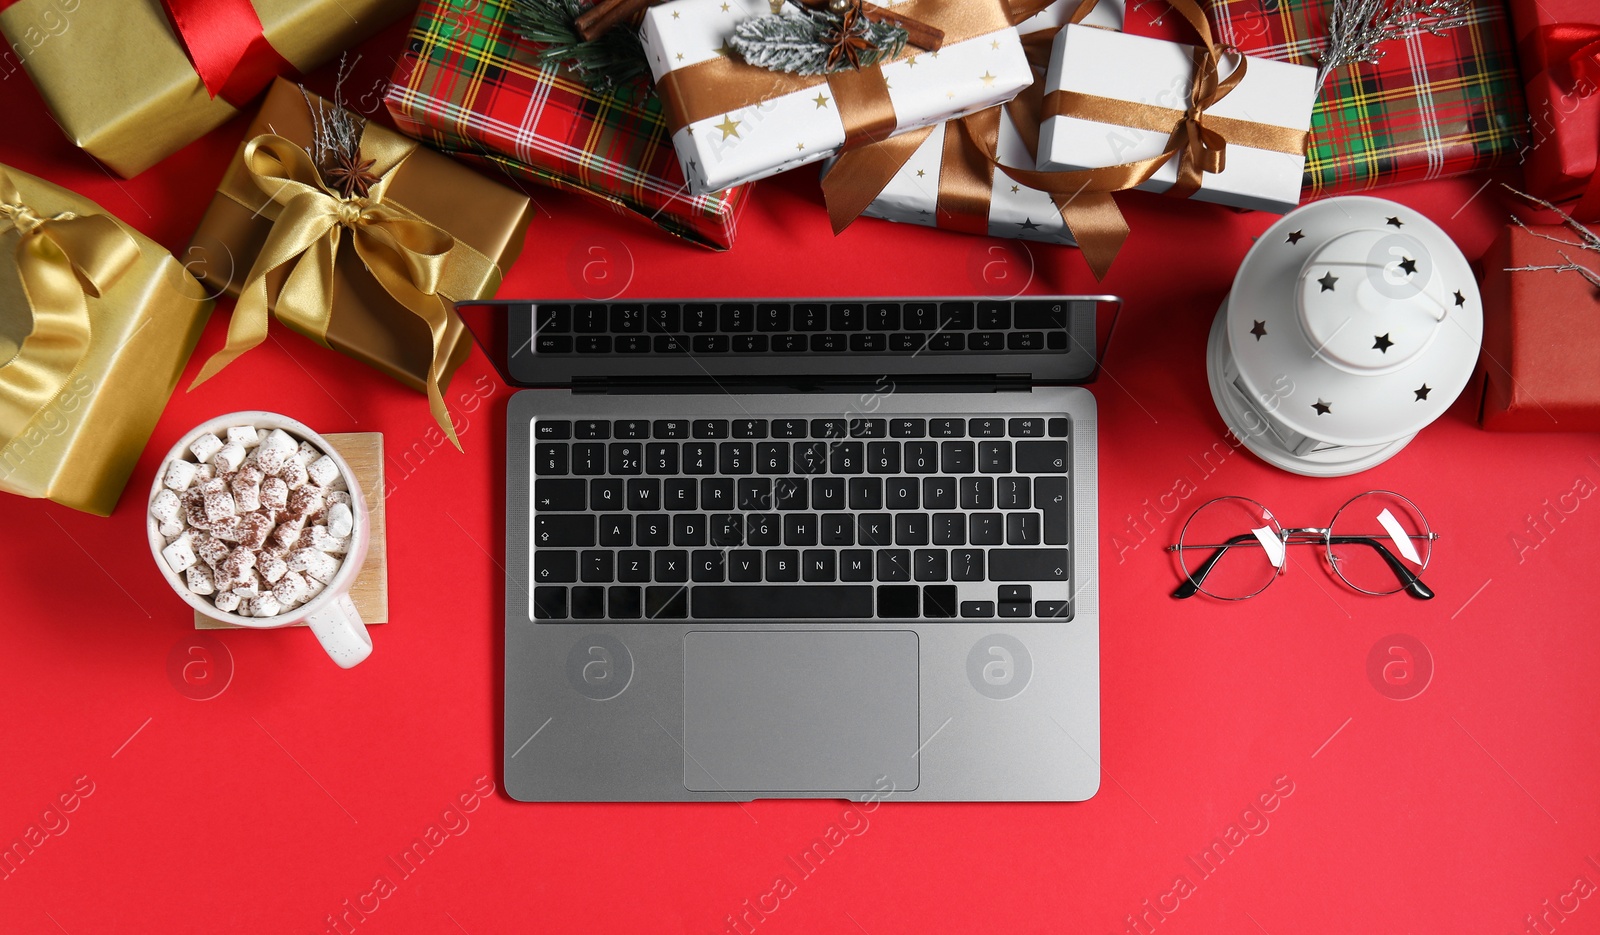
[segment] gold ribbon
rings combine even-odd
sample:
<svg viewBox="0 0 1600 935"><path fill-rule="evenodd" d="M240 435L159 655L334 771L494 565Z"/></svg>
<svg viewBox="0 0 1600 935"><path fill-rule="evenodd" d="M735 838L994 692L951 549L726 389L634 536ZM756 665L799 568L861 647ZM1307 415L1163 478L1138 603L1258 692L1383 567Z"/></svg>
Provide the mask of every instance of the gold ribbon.
<svg viewBox="0 0 1600 935"><path fill-rule="evenodd" d="M1215 43L1206 19L1193 0L1167 0L1200 36L1187 108L1180 110L1059 90L1044 96L1042 107L1031 102L1026 91L1011 103L1013 122L1035 147L1040 120L1056 114L1170 134L1161 154L1146 159L1094 169L1049 172L1005 166L998 161L998 109L959 119L960 135L947 130L940 179L939 212L941 227L987 233L987 215L994 168L1000 169L1019 184L1049 193L1098 280L1103 278L1130 232L1111 194L1141 185L1175 156L1179 159L1177 182L1166 194L1187 198L1201 187L1205 172L1223 172L1228 144L1288 153L1304 152L1306 132L1206 113L1242 82L1248 65L1244 57L1226 79L1220 76L1221 55L1232 48ZM926 137L924 133L914 137L909 134L841 156L822 183L836 234L866 210ZM1011 0L1012 16L1018 22L1042 10L1041 0ZM1099 0L1084 0L1068 22L1078 24ZM964 145L951 141L955 135L964 138ZM1031 121L1025 113L1033 105Z"/></svg>
<svg viewBox="0 0 1600 935"><path fill-rule="evenodd" d="M884 138L896 125L889 95L879 65L821 75L804 76L773 71L722 56L666 72L656 85L671 134L700 121L759 104L777 97L826 84L833 90L849 148ZM947 45L1011 27L1015 11L1008 0L910 0L892 8L895 14L937 25L944 32ZM1018 4L1034 3L1038 0L1013 0ZM903 56L916 54L909 46Z"/></svg>
<svg viewBox="0 0 1600 935"><path fill-rule="evenodd" d="M326 346L332 317L335 261L346 230L362 263L388 294L428 325L433 347L426 385L431 411L447 437L460 449L439 385L446 361L443 340L455 312L447 297L473 294L473 285L496 271L493 263L479 252L399 204L384 199L387 187L418 144L393 134L363 133L361 155L376 162L371 171L379 178L365 197L343 198L326 185L308 153L294 141L269 133L248 141L241 156L248 175L278 214L240 293L230 324L226 346L208 361L189 389L207 380L267 337L269 308L282 323ZM269 296L267 277L281 267L288 271L275 297Z"/></svg>
<svg viewBox="0 0 1600 935"><path fill-rule="evenodd" d="M88 350L91 328L86 297L99 297L139 259L139 243L107 215L80 216L69 211L44 218L26 203L18 186L0 166L0 234L14 228L20 237L14 254L22 293L19 301L0 292L0 303L30 312L33 327L9 363L0 362L0 450L6 447L62 391Z"/></svg>

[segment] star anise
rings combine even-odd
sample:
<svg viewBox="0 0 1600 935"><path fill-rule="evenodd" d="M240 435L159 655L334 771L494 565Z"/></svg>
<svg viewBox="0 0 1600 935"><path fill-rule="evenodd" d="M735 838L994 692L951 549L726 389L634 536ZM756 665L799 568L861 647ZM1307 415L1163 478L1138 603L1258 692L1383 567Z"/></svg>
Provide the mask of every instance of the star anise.
<svg viewBox="0 0 1600 935"><path fill-rule="evenodd" d="M832 70L837 68L840 62L846 62L853 68L859 69L861 65L861 54L872 50L873 46L866 36L867 29L861 19L861 4L853 3L840 15L840 23L836 31L826 38L831 47L827 60L827 69Z"/></svg>
<svg viewBox="0 0 1600 935"><path fill-rule="evenodd" d="M380 179L370 171L375 163L375 159L361 159L360 152L355 153L340 153L334 157L334 164L324 167L323 174L329 185L340 191L345 198L366 197L372 187Z"/></svg>

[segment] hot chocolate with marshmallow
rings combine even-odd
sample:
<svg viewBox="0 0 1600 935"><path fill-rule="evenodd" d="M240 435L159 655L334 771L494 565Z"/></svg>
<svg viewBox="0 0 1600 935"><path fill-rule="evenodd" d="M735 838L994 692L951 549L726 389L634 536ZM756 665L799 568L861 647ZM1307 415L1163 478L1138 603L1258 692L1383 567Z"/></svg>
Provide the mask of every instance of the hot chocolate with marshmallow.
<svg viewBox="0 0 1600 935"><path fill-rule="evenodd" d="M210 601L220 611L251 617L269 617L288 612L315 597L337 574L348 551L355 521L348 485L334 459L284 430L236 425L222 434L204 433L189 446L189 457L171 460L163 467L162 488L151 501L150 511L165 542L160 555L194 595Z"/></svg>

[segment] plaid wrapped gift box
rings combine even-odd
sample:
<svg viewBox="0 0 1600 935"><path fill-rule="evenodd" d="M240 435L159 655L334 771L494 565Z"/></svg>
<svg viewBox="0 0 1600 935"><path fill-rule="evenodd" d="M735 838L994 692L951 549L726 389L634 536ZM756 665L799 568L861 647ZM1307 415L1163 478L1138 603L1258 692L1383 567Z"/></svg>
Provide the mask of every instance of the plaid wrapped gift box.
<svg viewBox="0 0 1600 935"><path fill-rule="evenodd" d="M1362 191L1399 182L1455 176L1516 160L1526 117L1512 40L1501 0L1475 0L1465 23L1438 36L1424 34L1378 46L1386 53L1378 64L1354 63L1329 74L1314 109L1306 162L1303 198ZM1327 33L1326 22L1332 0L1208 0L1208 13L1222 43L1232 43L1248 54L1315 66Z"/></svg>
<svg viewBox="0 0 1600 935"><path fill-rule="evenodd" d="M539 45L526 41L506 24L511 0L424 0L413 23L406 55L399 61L384 103L402 131L461 158L498 168L518 178L591 196L622 213L637 215L682 238L718 250L732 245L738 216L749 190L743 187L703 196L690 195L662 119L659 102L643 81L606 93L591 90L569 69L538 63Z"/></svg>

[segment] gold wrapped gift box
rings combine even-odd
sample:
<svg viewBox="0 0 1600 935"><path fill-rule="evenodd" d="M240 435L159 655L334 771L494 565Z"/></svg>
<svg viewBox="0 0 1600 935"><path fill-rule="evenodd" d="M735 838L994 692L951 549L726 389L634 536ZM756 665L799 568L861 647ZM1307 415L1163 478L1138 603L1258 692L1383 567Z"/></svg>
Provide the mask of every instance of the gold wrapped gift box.
<svg viewBox="0 0 1600 935"><path fill-rule="evenodd" d="M518 254L533 211L529 198L381 126L366 124L362 137L362 156L377 159L373 171L384 178L370 198L342 199L315 178L305 149L313 139L312 106L332 109L332 105L279 78L270 91L201 222L186 256L208 286L241 297L229 335L233 348L251 295L262 295L279 320L303 334L370 365L418 390L428 390L430 370L437 358L439 394L470 351L471 337L451 303L492 297L504 271ZM391 229L416 222L429 227L435 244L449 243L431 292L419 298L411 280L396 283L399 265L390 251L376 250L362 232L387 223ZM327 291L308 299L301 286L321 283L321 276L292 275L324 257L331 241L333 260ZM282 252L284 243L299 239L308 245L304 252L279 255L257 284L251 279L264 251ZM325 216L331 229L314 238L304 230L284 231L279 222L301 229ZM204 380L235 356L225 351L201 373ZM318 204L311 212L289 209L302 196ZM432 315L440 323L437 346L425 317ZM332 221L332 217L353 210L363 219ZM447 434L452 433L437 406L435 412ZM287 289L295 293L293 302L282 301Z"/></svg>
<svg viewBox="0 0 1600 935"><path fill-rule="evenodd" d="M34 176L0 165L0 491L44 499L97 515L110 515L199 337L212 304L203 288L165 249L104 212L91 201Z"/></svg>
<svg viewBox="0 0 1600 935"><path fill-rule="evenodd" d="M60 126L76 144L126 178L133 176L230 119L238 110L221 96L212 97L159 0L0 0L0 27L10 46L0 51L0 74L8 75L20 64L30 74ZM415 9L415 0L250 0L266 41L291 66L306 73Z"/></svg>

